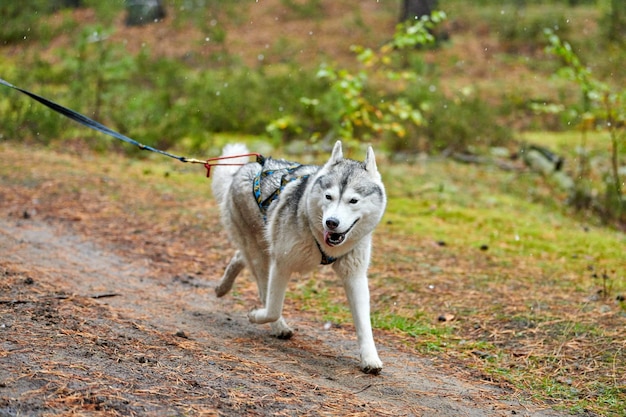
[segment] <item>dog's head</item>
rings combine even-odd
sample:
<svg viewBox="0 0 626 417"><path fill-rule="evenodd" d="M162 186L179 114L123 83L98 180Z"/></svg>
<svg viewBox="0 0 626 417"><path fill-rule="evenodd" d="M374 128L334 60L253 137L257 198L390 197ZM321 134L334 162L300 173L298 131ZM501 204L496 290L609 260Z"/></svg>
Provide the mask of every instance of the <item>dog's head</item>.
<svg viewBox="0 0 626 417"><path fill-rule="evenodd" d="M382 217L386 204L385 191L377 167L372 147L368 148L365 160L361 162L343 158L341 141L338 141L334 146L331 157L316 176L308 200L309 209L313 210L315 225L312 226L323 234L323 244L328 247L337 247L351 242L353 244L367 234L371 233Z"/></svg>

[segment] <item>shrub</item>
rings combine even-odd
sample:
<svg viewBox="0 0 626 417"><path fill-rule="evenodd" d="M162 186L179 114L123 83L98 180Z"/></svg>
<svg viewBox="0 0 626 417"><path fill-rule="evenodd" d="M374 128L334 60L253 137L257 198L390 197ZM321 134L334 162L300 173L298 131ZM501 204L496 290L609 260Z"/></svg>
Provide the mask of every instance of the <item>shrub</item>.
<svg viewBox="0 0 626 417"><path fill-rule="evenodd" d="M581 148L585 148L585 140L587 132L591 130L604 130L608 132L610 140L610 160L605 164L610 168L604 173L605 183L604 201L595 201L592 197L594 193L589 189L589 168L587 159L581 156L574 192L573 204L579 207L581 199L602 207L601 212L604 221L615 220L626 224L626 201L623 194L623 182L620 171L620 165L624 163L621 153L626 144L626 89L617 89L595 78L589 68L582 63L580 59L574 52L570 44L561 40L559 36L550 30L546 30L545 34L549 41L548 51L562 60L562 65L557 74L562 77L573 82L579 87L581 100L580 105L569 106L569 111L575 118L575 124L581 132Z"/></svg>
<svg viewBox="0 0 626 417"><path fill-rule="evenodd" d="M428 139L429 151L439 152L444 151L462 152L479 148L502 145L511 139L512 135L510 129L500 125L497 119L497 115L493 108L481 99L479 95L472 93L467 95L460 93L455 99L449 99L441 96L433 102L426 124L423 128Z"/></svg>
<svg viewBox="0 0 626 417"><path fill-rule="evenodd" d="M517 7L506 7L502 8L498 16L494 17L491 23L491 29L496 33L506 49L510 52L514 52L530 48L536 48L541 45L544 38L544 30L548 28L559 34L560 37L567 37L571 31L571 27L562 10L551 5L545 6Z"/></svg>
<svg viewBox="0 0 626 417"><path fill-rule="evenodd" d="M325 88L321 95L302 97L300 101L306 107L310 125L314 126L310 139L315 140L321 137L337 136L348 142L387 134L402 138L407 137L408 125L419 125L424 122L423 115L419 107L413 106L402 94L397 93L416 80L416 73L397 65L399 52L434 43L435 39L431 32L435 25L445 18L445 14L436 11L431 17L425 16L412 24L398 24L394 38L377 50L353 45L352 50L362 68L356 72L346 69L336 69L333 65L323 64L317 72L317 78L325 82ZM292 132L300 127L282 123L273 123L268 126L268 131L279 137L281 133L280 125Z"/></svg>
<svg viewBox="0 0 626 417"><path fill-rule="evenodd" d="M52 10L47 0L29 0L27 1L4 1L0 3L0 16L2 20L0 27L0 43L5 44L28 41L38 39L41 31L45 29L41 23L41 17Z"/></svg>
<svg viewBox="0 0 626 417"><path fill-rule="evenodd" d="M425 151L437 152L444 150L462 151L474 146L499 144L510 137L509 130L498 125L497 115L478 95L465 93L453 98L445 98L429 75L434 71L419 56L422 49L433 44L435 40L432 34L435 25L445 18L444 14L436 12L431 18L425 17L412 24L399 24L392 40L376 50L359 46L351 47L360 65L360 70L339 69L327 64L320 66L316 77L326 83L323 90L314 96L306 96L300 99L307 112L296 117L282 117L268 126L268 131L278 139L284 140L295 134L309 133L311 141L336 135L346 141L367 140L374 137L383 138L390 151L407 153Z"/></svg>

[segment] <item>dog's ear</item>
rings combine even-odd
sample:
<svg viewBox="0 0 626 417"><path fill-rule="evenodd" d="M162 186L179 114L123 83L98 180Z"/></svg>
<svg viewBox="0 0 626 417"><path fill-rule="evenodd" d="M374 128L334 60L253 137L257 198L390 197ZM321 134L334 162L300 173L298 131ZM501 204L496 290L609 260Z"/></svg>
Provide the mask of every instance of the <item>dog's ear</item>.
<svg viewBox="0 0 626 417"><path fill-rule="evenodd" d="M342 145L341 141L337 141L334 146L333 149L329 162L329 164L333 164L338 162L343 158Z"/></svg>
<svg viewBox="0 0 626 417"><path fill-rule="evenodd" d="M370 172L371 174L378 175L378 171L377 167L374 153L373 148L369 146L366 153L366 157L364 163L366 171Z"/></svg>

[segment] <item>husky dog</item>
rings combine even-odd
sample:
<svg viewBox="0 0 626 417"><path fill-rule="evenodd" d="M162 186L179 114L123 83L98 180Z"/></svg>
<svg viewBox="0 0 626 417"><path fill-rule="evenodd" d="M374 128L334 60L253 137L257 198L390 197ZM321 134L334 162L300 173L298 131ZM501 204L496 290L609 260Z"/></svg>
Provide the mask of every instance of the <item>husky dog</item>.
<svg viewBox="0 0 626 417"><path fill-rule="evenodd" d="M256 162L247 163L248 157L230 159L229 164L241 163L243 167L216 166L213 175L213 193L220 206L223 224L238 249L230 261L216 289L217 296L221 297L229 292L237 276L245 266L249 267L255 277L263 307L249 312L249 320L254 323L270 323L273 336L289 339L293 332L281 315L288 281L293 272L307 273L320 264L330 264L343 281L356 329L361 358L360 369L366 373L378 374L382 367L373 338L370 319L370 305L367 272L370 259L372 232L381 219L386 205L386 195L377 167L373 150L369 146L364 163L343 158L341 142L337 141L328 162L324 166L302 165L288 161L259 157ZM226 145L222 156L235 156L249 153L244 145Z"/></svg>

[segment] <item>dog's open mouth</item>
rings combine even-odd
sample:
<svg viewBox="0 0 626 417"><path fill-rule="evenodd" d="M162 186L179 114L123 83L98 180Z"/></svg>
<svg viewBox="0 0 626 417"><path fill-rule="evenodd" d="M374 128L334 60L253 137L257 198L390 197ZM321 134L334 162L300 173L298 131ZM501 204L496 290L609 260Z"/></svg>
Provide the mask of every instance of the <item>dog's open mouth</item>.
<svg viewBox="0 0 626 417"><path fill-rule="evenodd" d="M357 219L345 232L341 233L337 233L324 230L324 243L331 247L339 245L344 242L347 235L352 229L359 219Z"/></svg>
<svg viewBox="0 0 626 417"><path fill-rule="evenodd" d="M327 245L331 246L335 246L340 244L345 240L346 234L347 233L331 233L327 231L324 231L324 240Z"/></svg>

